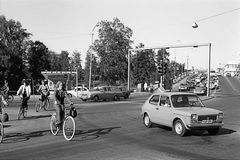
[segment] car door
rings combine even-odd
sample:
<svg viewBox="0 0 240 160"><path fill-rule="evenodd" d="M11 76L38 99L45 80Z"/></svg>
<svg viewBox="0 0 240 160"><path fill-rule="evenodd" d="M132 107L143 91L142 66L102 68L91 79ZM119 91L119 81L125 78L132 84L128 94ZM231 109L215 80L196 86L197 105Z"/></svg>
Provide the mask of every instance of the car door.
<svg viewBox="0 0 240 160"><path fill-rule="evenodd" d="M159 105L159 99L160 95L153 95L150 99L147 107L147 111L149 115L152 122L155 123L159 123L158 117L159 117L158 113Z"/></svg>
<svg viewBox="0 0 240 160"><path fill-rule="evenodd" d="M87 88L86 87L82 87L82 98L85 99L87 98L89 92Z"/></svg>
<svg viewBox="0 0 240 160"><path fill-rule="evenodd" d="M99 98L103 100L108 99L107 91L107 87L100 87L99 90L100 91L99 94Z"/></svg>
<svg viewBox="0 0 240 160"><path fill-rule="evenodd" d="M163 124L167 126L171 126L172 120L171 121L172 113L172 106L170 101L170 97L166 95L161 95L159 103L159 107L158 111L159 119L161 122Z"/></svg>

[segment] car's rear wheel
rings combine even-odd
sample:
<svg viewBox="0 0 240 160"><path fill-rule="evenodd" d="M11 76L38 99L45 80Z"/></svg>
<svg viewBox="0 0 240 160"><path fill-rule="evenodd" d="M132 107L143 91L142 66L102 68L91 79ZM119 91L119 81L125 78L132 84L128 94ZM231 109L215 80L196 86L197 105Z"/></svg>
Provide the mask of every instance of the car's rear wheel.
<svg viewBox="0 0 240 160"><path fill-rule="evenodd" d="M127 93L124 97L124 99L128 99L129 97L129 95Z"/></svg>
<svg viewBox="0 0 240 160"><path fill-rule="evenodd" d="M180 120L176 120L174 123L174 124L173 128L175 133L180 136L185 136L187 132L187 131L182 121L179 119Z"/></svg>
<svg viewBox="0 0 240 160"><path fill-rule="evenodd" d="M208 129L208 133L211 135L215 135L219 132L220 128L219 126L218 128Z"/></svg>
<svg viewBox="0 0 240 160"><path fill-rule="evenodd" d="M114 101L120 100L119 99L119 98L116 94L113 99L114 99Z"/></svg>
<svg viewBox="0 0 240 160"><path fill-rule="evenodd" d="M95 102L99 101L99 97L98 96L94 96L94 100Z"/></svg>
<svg viewBox="0 0 240 160"><path fill-rule="evenodd" d="M152 123L148 114L144 114L143 121L145 126L149 128L152 126Z"/></svg>

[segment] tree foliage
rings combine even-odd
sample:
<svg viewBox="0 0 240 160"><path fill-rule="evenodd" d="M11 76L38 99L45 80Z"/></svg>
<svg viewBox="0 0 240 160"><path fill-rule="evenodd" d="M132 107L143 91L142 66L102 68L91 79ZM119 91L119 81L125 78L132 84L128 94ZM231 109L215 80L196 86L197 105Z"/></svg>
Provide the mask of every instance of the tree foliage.
<svg viewBox="0 0 240 160"><path fill-rule="evenodd" d="M127 59L128 49L130 49L130 44L133 42L129 39L132 37L132 30L128 27L124 26L124 24L120 22L119 18L114 18L113 21L101 21L99 24L99 28L98 32L99 39L95 40L93 48L96 53L97 53L99 60L100 76L102 81L106 82L108 84L116 84L116 81L126 82L127 78Z"/></svg>
<svg viewBox="0 0 240 160"><path fill-rule="evenodd" d="M41 73L41 71L51 70L50 69L50 63L49 59L50 55L49 54L48 49L43 43L39 41L35 41L35 42L31 44L28 52L29 58L29 70L30 74L33 79L40 79L44 78Z"/></svg>
<svg viewBox="0 0 240 160"><path fill-rule="evenodd" d="M154 58L155 53L151 50L139 50L141 51L137 51L135 55L133 55L132 60L132 68L134 80L135 84L140 83L141 83L143 87L143 85L146 81L146 83L150 83L150 80L152 76L156 71L156 66ZM137 48L142 48L145 46L141 43Z"/></svg>
<svg viewBox="0 0 240 160"><path fill-rule="evenodd" d="M28 33L26 29L22 28L22 26L20 22L12 20L13 19L7 20L4 16L0 16L0 57L6 56L8 57L6 67L1 65L5 63L1 63L0 72L0 77L7 79L8 79L10 87L14 89L18 87L21 83L21 79L26 77L27 73L26 72L26 67L24 63L24 55L28 54L26 53L27 50L29 39L31 35L32 34Z"/></svg>

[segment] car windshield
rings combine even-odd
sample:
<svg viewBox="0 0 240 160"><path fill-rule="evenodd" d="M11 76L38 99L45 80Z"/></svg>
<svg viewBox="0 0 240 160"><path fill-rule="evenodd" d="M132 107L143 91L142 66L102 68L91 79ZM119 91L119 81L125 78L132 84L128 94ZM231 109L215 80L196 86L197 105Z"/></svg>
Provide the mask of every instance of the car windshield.
<svg viewBox="0 0 240 160"><path fill-rule="evenodd" d="M175 108L188 107L204 107L204 106L199 98L195 95L172 95L171 98L172 103Z"/></svg>

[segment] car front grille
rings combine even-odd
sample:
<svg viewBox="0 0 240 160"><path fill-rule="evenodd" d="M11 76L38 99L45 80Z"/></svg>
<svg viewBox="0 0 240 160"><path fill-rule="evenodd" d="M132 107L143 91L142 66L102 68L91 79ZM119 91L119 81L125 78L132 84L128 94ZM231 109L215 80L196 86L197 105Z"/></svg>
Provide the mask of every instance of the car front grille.
<svg viewBox="0 0 240 160"><path fill-rule="evenodd" d="M207 120L216 120L217 119L217 115L199 115L198 117L198 121Z"/></svg>

